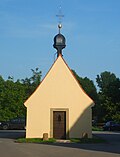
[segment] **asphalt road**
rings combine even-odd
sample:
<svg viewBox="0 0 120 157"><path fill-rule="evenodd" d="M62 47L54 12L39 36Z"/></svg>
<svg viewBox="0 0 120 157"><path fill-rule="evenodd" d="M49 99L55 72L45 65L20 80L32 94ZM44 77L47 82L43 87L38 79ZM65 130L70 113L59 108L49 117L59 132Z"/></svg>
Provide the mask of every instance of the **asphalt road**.
<svg viewBox="0 0 120 157"><path fill-rule="evenodd" d="M0 157L44 157L67 157L65 156L74 157L120 157L120 133L118 133L112 132L114 133L108 132L93 132L94 135L99 136L107 140L107 143L101 144L80 144L68 143L62 144L64 143L56 144L34 144L16 143L15 140L16 138L23 137L25 136L25 132L24 130L20 131L15 131L9 130L5 131L1 130L0 133Z"/></svg>

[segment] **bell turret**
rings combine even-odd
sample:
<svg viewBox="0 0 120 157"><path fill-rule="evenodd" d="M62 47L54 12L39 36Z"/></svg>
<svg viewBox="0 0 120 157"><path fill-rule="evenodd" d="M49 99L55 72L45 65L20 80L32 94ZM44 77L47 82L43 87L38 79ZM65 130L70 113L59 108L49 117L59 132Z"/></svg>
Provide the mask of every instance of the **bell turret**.
<svg viewBox="0 0 120 157"><path fill-rule="evenodd" d="M61 31L62 25L60 24L58 25L59 31L59 32L54 38L54 42L53 46L56 50L57 48L57 57L60 55L62 55L62 48L63 50L66 46L66 43L65 45L66 41L65 37L61 34L60 29Z"/></svg>

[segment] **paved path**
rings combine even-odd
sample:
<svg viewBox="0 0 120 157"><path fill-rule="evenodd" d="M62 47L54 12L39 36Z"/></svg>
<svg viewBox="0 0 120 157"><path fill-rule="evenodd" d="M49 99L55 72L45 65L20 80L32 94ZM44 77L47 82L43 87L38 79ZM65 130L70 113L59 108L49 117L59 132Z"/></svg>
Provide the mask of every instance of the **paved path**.
<svg viewBox="0 0 120 157"><path fill-rule="evenodd" d="M116 141L116 137L119 137L117 138L118 140L120 136L119 132L118 134L114 133L113 134L107 133L108 134L102 133L93 133L99 136L103 136L102 135L108 139L108 136L113 139L114 142L112 143L112 142L104 144L62 144L26 144L22 143L22 144L14 142L16 137L20 136L18 135L24 136L24 131L22 132L12 131L4 132L6 133L0 131L0 157L68 157L66 156L71 157L120 157L120 141L115 142ZM5 137L6 134L6 139ZM114 138L115 136L115 140Z"/></svg>

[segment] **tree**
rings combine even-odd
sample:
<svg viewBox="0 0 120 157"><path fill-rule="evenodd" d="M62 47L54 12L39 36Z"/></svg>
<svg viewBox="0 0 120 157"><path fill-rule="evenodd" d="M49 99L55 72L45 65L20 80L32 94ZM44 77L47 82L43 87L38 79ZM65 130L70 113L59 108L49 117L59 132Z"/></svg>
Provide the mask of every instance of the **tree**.
<svg viewBox="0 0 120 157"><path fill-rule="evenodd" d="M97 75L96 81L100 90L99 91L99 97L100 105L99 103L100 107L100 111L102 112L99 112L101 117L101 120L107 121L108 120L113 120L120 121L120 116L117 115L120 115L120 79L116 77L114 73L111 73L106 71L104 72L103 72L99 75Z"/></svg>
<svg viewBox="0 0 120 157"><path fill-rule="evenodd" d="M14 78L9 76L7 81L6 79L6 82L0 75L0 121L7 120L17 117L21 117L25 116L26 112L26 109L24 105L25 100L31 95L40 83L41 79L41 75L42 73L37 67L34 71L32 68L32 76L30 78L26 78L21 80L16 80L18 81L14 82Z"/></svg>
<svg viewBox="0 0 120 157"><path fill-rule="evenodd" d="M106 72L103 72L99 75L97 75L96 81L100 90L100 92L102 92L106 93L108 89L109 85L115 81L116 81L116 77L115 74L105 71Z"/></svg>
<svg viewBox="0 0 120 157"><path fill-rule="evenodd" d="M29 78L22 79L21 81L25 88L27 98L33 93L40 83L41 82L42 72L38 70L40 69L38 68L34 69L36 70L31 69L32 73L32 76Z"/></svg>
<svg viewBox="0 0 120 157"><path fill-rule="evenodd" d="M26 96L25 92L24 87L21 83L15 82L8 80L6 81L4 81L4 88L2 88L1 103L0 120L7 120L12 118L21 116L25 116L25 108L23 104L25 100L25 94Z"/></svg>
<svg viewBox="0 0 120 157"><path fill-rule="evenodd" d="M31 69L31 70L33 74L31 78L32 83L35 87L35 88L39 85L41 81L42 73L40 70L39 72L39 68L34 69L36 70Z"/></svg>

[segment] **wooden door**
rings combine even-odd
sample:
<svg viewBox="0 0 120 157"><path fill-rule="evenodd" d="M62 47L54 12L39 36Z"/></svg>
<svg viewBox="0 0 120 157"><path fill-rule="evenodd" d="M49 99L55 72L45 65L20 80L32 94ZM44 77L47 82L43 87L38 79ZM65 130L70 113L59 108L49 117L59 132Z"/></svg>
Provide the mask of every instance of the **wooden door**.
<svg viewBox="0 0 120 157"><path fill-rule="evenodd" d="M65 139L66 137L66 112L64 111L54 111L53 114L53 137L57 139Z"/></svg>

